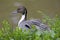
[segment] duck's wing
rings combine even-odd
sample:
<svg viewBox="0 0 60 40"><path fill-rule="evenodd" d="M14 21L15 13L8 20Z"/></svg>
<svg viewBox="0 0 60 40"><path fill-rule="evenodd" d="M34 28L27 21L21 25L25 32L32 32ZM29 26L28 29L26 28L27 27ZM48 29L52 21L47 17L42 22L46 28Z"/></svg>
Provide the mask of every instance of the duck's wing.
<svg viewBox="0 0 60 40"><path fill-rule="evenodd" d="M30 26L31 24L36 26L37 29L46 30L50 30L50 29L47 25L43 24L40 20L34 19L36 20L30 20L26 21Z"/></svg>
<svg viewBox="0 0 60 40"><path fill-rule="evenodd" d="M27 29L33 28L30 26L35 25L36 27L36 29L41 30L50 30L50 29L47 25L43 24L40 20L29 20L22 22L23 28L29 28Z"/></svg>
<svg viewBox="0 0 60 40"><path fill-rule="evenodd" d="M41 23L41 21L37 20L28 20L24 22L25 24L30 25L40 25Z"/></svg>

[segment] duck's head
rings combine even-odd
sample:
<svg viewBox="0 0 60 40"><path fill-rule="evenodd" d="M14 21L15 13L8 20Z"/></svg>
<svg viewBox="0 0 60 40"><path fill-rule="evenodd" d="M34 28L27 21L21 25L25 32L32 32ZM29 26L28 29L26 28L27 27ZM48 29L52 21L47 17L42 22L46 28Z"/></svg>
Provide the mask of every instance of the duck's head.
<svg viewBox="0 0 60 40"><path fill-rule="evenodd" d="M20 13L24 15L25 14L27 14L27 10L24 6L20 6L16 9L18 10L16 10L12 13Z"/></svg>

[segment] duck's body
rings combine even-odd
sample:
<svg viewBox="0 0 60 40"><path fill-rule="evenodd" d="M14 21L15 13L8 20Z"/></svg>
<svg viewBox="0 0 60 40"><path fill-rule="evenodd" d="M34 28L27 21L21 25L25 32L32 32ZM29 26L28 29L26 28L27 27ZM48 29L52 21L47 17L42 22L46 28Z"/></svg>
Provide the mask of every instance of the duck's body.
<svg viewBox="0 0 60 40"><path fill-rule="evenodd" d="M36 19L34 20L27 20L27 10L24 6L20 6L17 10L17 13L22 13L22 16L18 23L18 26L23 29L31 29L32 28L31 25L35 25L36 27L36 29L45 30L50 30L50 28L46 25L44 24L40 21Z"/></svg>

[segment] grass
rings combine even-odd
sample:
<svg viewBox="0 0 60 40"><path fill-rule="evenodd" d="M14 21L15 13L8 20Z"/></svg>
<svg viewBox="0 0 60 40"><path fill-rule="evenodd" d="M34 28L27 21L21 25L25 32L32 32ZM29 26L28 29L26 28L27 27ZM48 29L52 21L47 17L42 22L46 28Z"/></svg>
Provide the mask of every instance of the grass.
<svg viewBox="0 0 60 40"><path fill-rule="evenodd" d="M0 40L60 40L60 19L57 15L56 17L52 19L47 16L45 17L44 17L43 21L42 19L43 23L47 22L51 29L51 32L45 31L44 32L36 30L36 29L33 31L29 31L31 30L26 31L25 29L23 32L21 28L20 30L17 26L15 29L12 29L12 28L8 22L9 21L4 20L2 23L3 26L0 30Z"/></svg>

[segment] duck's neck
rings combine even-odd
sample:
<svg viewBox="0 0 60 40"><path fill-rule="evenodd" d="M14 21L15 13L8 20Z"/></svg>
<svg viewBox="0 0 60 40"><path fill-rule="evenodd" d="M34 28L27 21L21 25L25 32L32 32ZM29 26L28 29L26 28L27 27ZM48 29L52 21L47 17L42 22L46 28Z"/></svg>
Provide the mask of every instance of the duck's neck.
<svg viewBox="0 0 60 40"><path fill-rule="evenodd" d="M18 27L22 22L27 20L27 10L25 8L25 10L22 14L22 16L18 23Z"/></svg>
<svg viewBox="0 0 60 40"><path fill-rule="evenodd" d="M20 24L20 23L27 20L27 14L26 14L22 15L22 16L18 23L18 27Z"/></svg>

